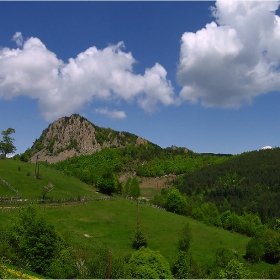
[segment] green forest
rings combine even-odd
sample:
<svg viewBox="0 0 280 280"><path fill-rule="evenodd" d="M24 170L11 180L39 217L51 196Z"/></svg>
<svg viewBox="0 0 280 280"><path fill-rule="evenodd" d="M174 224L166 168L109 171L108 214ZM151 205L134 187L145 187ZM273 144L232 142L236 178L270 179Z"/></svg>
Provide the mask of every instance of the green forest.
<svg viewBox="0 0 280 280"><path fill-rule="evenodd" d="M105 148L90 155L75 156L54 164L48 164L47 162L41 163L52 168L62 171L66 174L76 177L87 183L95 184L99 173L100 176L103 172L108 171L118 174L126 172L136 172L136 175L142 177L155 177L162 176L166 174L182 174L196 171L205 166L216 164L226 161L233 157L229 155L198 154L184 148L168 148L164 149L152 143L148 143L137 146L132 145L122 148Z"/></svg>

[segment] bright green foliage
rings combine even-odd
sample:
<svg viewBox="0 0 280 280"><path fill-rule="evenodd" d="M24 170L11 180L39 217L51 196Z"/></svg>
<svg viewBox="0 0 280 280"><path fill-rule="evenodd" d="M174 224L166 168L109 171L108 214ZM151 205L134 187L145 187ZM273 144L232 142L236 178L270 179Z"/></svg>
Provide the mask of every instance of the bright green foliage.
<svg viewBox="0 0 280 280"><path fill-rule="evenodd" d="M207 278L206 274L201 265L196 259L193 255L193 254L189 252L187 253L183 251L179 251L176 259L172 266L172 272L174 276L175 279L200 279Z"/></svg>
<svg viewBox="0 0 280 280"><path fill-rule="evenodd" d="M134 197L132 198L137 199L140 195L140 185L138 179L136 177L132 177L134 178L129 177L126 182L124 186L124 196Z"/></svg>
<svg viewBox="0 0 280 280"><path fill-rule="evenodd" d="M274 266L273 270L271 270L268 277L266 278L275 279L280 279L280 262L279 262Z"/></svg>
<svg viewBox="0 0 280 280"><path fill-rule="evenodd" d="M63 246L63 240L52 225L49 225L39 212L35 206L30 205L25 209L20 210L19 215L14 221L11 228L10 243L12 249L17 255L19 259L18 261L26 267L30 267L31 270L38 273L42 273L46 272L52 261L62 248Z"/></svg>
<svg viewBox="0 0 280 280"><path fill-rule="evenodd" d="M261 260L265 253L264 245L263 242L263 238L257 237L253 237L249 242L246 248L246 257L250 262L255 263L259 262Z"/></svg>
<svg viewBox="0 0 280 280"><path fill-rule="evenodd" d="M168 190L165 195L166 199L165 207L166 207L168 211L173 212L179 214L183 214L185 213L187 204L185 196L182 195L179 191L179 190L173 187Z"/></svg>
<svg viewBox="0 0 280 280"><path fill-rule="evenodd" d="M230 159L230 157L222 156L196 154L190 151L186 153L184 148L179 148L176 150L166 148L164 149L152 143L147 143L139 145L135 145L135 136L124 133L125 138L121 137L109 130L105 134L97 132L100 141L102 142L111 140L115 137L117 137L120 145L131 145L125 147L112 149L108 148L104 148L100 151L89 155L76 156L51 165L53 167L64 172L69 175L73 175L85 182L93 184L96 183L96 179L103 170L110 170L115 173L119 173L121 171L136 171L136 175L147 177L153 176L153 177L171 173L180 174L187 172L192 172L206 165L216 163Z"/></svg>
<svg viewBox="0 0 280 280"><path fill-rule="evenodd" d="M189 264L190 268L189 275L191 279L203 279L207 278L206 275L206 273L201 265L190 251L189 256Z"/></svg>
<svg viewBox="0 0 280 280"><path fill-rule="evenodd" d="M133 278L140 279L169 279L173 278L169 265L165 258L157 251L153 251L148 248L141 247L138 251L134 252L129 260L129 264L132 275Z"/></svg>
<svg viewBox="0 0 280 280"><path fill-rule="evenodd" d="M103 173L101 177L98 178L96 186L99 188L101 192L108 194L110 194L117 191L118 185L118 179L116 175L112 172L110 171L106 171L108 172Z"/></svg>
<svg viewBox="0 0 280 280"><path fill-rule="evenodd" d="M69 248L64 248L66 249L62 249L52 261L49 266L46 272L46 275L54 279L72 279L76 277L78 273L77 265L76 264L76 259L73 251Z"/></svg>
<svg viewBox="0 0 280 280"><path fill-rule="evenodd" d="M189 250L191 239L192 237L189 223L187 222L183 228L181 233L179 237L177 258L173 264L172 267L172 272L175 278L180 279L182 279L189 278L190 266L188 250Z"/></svg>
<svg viewBox="0 0 280 280"><path fill-rule="evenodd" d="M235 259L231 259L225 268L220 270L218 279L219 278L224 279L250 279L252 276L251 272L247 269L244 266L244 264Z"/></svg>
<svg viewBox="0 0 280 280"><path fill-rule="evenodd" d="M140 195L140 187L138 179L135 177L134 176L131 182L130 193L131 197L135 198L133 199L138 199Z"/></svg>
<svg viewBox="0 0 280 280"><path fill-rule="evenodd" d="M220 274L219 274L221 270L222 269L226 268L229 262L234 259L238 259L238 255L232 250L224 248L218 248L216 251L212 268L211 267L211 271L210 278L220 278Z"/></svg>
<svg viewBox="0 0 280 280"><path fill-rule="evenodd" d="M216 205L215 204L211 202L209 202L202 204L201 209L201 210L203 217L203 221L206 223L204 224L210 225L221 226L221 220L220 222L219 212Z"/></svg>
<svg viewBox="0 0 280 280"><path fill-rule="evenodd" d="M190 270L190 266L189 257L188 253L187 253L183 251L178 251L178 254L176 259L172 266L172 272L173 274L176 279L184 279L189 278Z"/></svg>
<svg viewBox="0 0 280 280"><path fill-rule="evenodd" d="M125 193L123 193L125 197L130 195L130 191L132 179L133 178L129 177L126 182L124 186L123 191Z"/></svg>
<svg viewBox="0 0 280 280"><path fill-rule="evenodd" d="M16 148L13 143L15 139L13 139L10 135L13 133L15 133L15 129L11 128L9 128L5 131L2 131L1 133L3 137L3 139L4 140L0 141L0 153L3 153L5 159L7 154L14 153L16 150Z"/></svg>
<svg viewBox="0 0 280 280"><path fill-rule="evenodd" d="M229 229L246 235L251 237L263 232L265 228L264 228L258 215L257 214L249 213L244 212L242 216L240 216L235 213L229 213L227 210L225 215L222 214L222 221L223 219L222 225L225 229Z"/></svg>

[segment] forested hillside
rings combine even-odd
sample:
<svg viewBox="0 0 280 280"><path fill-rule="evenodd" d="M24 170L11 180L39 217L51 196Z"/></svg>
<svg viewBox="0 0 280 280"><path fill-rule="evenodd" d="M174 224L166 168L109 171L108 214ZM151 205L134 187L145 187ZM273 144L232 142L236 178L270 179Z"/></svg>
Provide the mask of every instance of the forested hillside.
<svg viewBox="0 0 280 280"><path fill-rule="evenodd" d="M245 211L259 214L263 222L266 222L273 217L280 217L280 209L279 205L280 193L280 148L276 148L269 150L262 150L243 153L239 156L235 157L230 160L217 165L210 165L191 173L186 174L178 180L176 185L180 192L185 193L188 197L200 196L203 202L213 202L224 211L229 210L241 214Z"/></svg>
<svg viewBox="0 0 280 280"><path fill-rule="evenodd" d="M232 157L206 154L205 155L197 154L184 148L177 148L175 147L164 149L152 143L145 143L137 146L133 145L122 148L105 148L90 155L75 156L53 164L43 163L46 165L64 172L69 175L74 176L87 183L95 184L99 177L105 172L111 172L119 175L122 173L131 172L144 177L152 177L161 176L167 174L182 174L188 172L192 172L205 166L222 162L224 162Z"/></svg>

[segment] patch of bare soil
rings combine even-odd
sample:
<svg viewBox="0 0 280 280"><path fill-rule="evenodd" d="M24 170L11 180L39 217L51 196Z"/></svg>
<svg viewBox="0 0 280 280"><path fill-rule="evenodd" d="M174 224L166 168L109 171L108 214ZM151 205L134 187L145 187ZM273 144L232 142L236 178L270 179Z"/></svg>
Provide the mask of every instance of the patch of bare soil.
<svg viewBox="0 0 280 280"><path fill-rule="evenodd" d="M149 178L150 177L138 178L138 179L140 183L140 188L163 188L170 187L173 185L174 181L178 176L176 175L165 175L161 177Z"/></svg>
<svg viewBox="0 0 280 280"><path fill-rule="evenodd" d="M140 184L140 188L162 188L169 187L173 185L174 181L178 176L179 175L168 174L170 175L166 175L159 177L137 177ZM124 174L119 178L121 182L125 183L128 178L128 177L132 177L136 175L134 174Z"/></svg>

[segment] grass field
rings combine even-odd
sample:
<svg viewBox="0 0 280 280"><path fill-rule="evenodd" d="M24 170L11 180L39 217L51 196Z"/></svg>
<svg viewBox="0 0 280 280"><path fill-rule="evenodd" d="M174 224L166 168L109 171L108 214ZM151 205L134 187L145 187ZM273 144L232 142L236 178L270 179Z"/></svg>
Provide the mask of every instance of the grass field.
<svg viewBox="0 0 280 280"><path fill-rule="evenodd" d="M112 198L112 199L101 201L93 201L78 205L61 207L53 207L41 206L43 212L48 221L54 225L70 243L80 248L89 248L101 243L119 254L126 254L132 252L131 245L131 240L136 224L136 203L132 201L121 198ZM179 234L184 224L188 221L192 230L193 240L191 245L191 249L193 253L200 261L206 265L210 264L217 248L222 247L233 249L237 251L242 255L245 251L249 238L214 227L207 226L202 223L192 219L161 210L145 205L140 205L140 218L147 236L149 247L154 250L159 250L170 263L176 257L176 248ZM19 211L15 209L8 212L1 212L0 226L2 226Z"/></svg>
<svg viewBox="0 0 280 280"><path fill-rule="evenodd" d="M35 165L10 159L6 159L4 160L0 160L0 177L8 182L12 186L22 194L22 198L35 199L42 198L41 188L49 183L53 183L54 188L48 195L57 198L65 198L83 196L91 197L96 195L94 189L86 184L77 179L65 175L53 170L40 166L40 174L42 174L42 179L38 179L34 178ZM4 186L0 185L0 197L3 196L11 194L7 187L5 190Z"/></svg>
<svg viewBox="0 0 280 280"><path fill-rule="evenodd" d="M137 220L136 215L137 211L135 202L119 197L109 199L65 206L50 207L48 204L39 206L48 222L54 225L69 243L78 248L89 249L101 244L112 250L113 254L125 255L132 252L131 243ZM173 261L176 255L176 248L180 232L186 222L189 222L192 234L191 252L207 268L212 262L217 248L222 247L236 250L241 255L245 254L246 246L250 239L242 235L234 233L215 227L207 226L201 222L182 216L154 208L140 203L140 219L145 231L150 249L160 251L169 262ZM100 195L91 187L74 178L66 176L56 171L41 167L42 179L37 179L33 177L35 165L13 160L0 160L0 177L6 180L26 198L41 198L41 187L50 182L54 184L55 188L49 195L58 198L85 196L91 197ZM0 208L0 228L4 228L18 212L18 209ZM263 262L251 269L255 271L261 271L268 266ZM0 196L9 195L4 186L0 185ZM149 193L153 191L146 188ZM30 171L31 177L27 175Z"/></svg>

